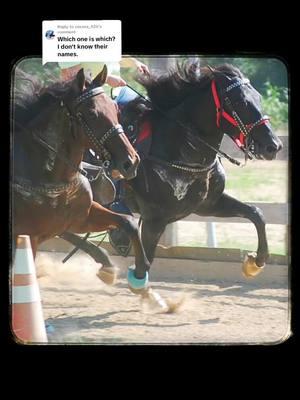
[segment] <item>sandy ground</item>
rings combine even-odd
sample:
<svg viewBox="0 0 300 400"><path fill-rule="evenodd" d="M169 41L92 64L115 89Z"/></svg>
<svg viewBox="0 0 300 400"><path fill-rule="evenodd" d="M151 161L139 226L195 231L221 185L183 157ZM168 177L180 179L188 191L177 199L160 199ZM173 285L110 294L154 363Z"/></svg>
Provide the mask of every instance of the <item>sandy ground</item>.
<svg viewBox="0 0 300 400"><path fill-rule="evenodd" d="M288 279L282 283L267 282L256 280L246 281L242 279L233 281L202 280L200 267L199 273L189 276L188 270L179 278L170 280L157 278L151 285L163 298L184 302L175 314L166 314L151 308L128 290L125 278L125 269L120 271L120 278L115 286L107 286L95 276L99 266L86 255L79 253L65 264L60 263L65 254L39 252L36 262L43 305L44 318L48 327L48 339L50 343L141 344L195 344L212 343L221 344L232 343L236 344L245 343L253 344L260 343L274 344L289 336L289 298Z"/></svg>

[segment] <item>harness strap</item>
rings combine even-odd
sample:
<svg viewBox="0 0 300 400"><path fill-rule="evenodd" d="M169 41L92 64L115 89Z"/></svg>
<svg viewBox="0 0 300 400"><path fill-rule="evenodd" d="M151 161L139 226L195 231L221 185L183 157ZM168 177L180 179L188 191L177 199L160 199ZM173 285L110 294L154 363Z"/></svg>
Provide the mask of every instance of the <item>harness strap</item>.
<svg viewBox="0 0 300 400"><path fill-rule="evenodd" d="M185 130L192 133L193 134L194 129L192 129L177 119L175 119L171 117L163 110L159 107L154 104L147 98L131 86L127 84L127 86L135 92L148 103L153 104L154 108L162 115L169 120L173 122L174 122L180 126ZM197 136L199 141L200 141L206 146L212 150L218 155L225 158L235 165L240 166L241 164L239 161L235 160L235 159L219 149L217 149L213 146L208 143L203 139L201 137Z"/></svg>
<svg viewBox="0 0 300 400"><path fill-rule="evenodd" d="M217 91L215 78L211 80L211 88L216 110L216 125L220 130L221 120L222 117L232 125L240 130L239 135L233 139L237 145L245 154L246 158L251 158L251 154L245 143L245 140L252 130L257 126L268 123L269 119L269 116L264 116L255 122L250 124L244 125L238 114L234 110L228 97L224 97L226 102L231 109L232 115L228 114L221 106L221 102ZM228 159L231 162L239 166L241 163L219 149L215 148L199 137L197 138L208 147L212 149L217 154ZM238 79L226 88L223 90L226 94L235 88L249 83L249 79ZM166 112L155 105L153 106L163 115L169 119L174 121L186 130L191 131L191 129L181 122L176 119L170 118ZM147 101L151 103L152 102L129 85L126 85Z"/></svg>
<svg viewBox="0 0 300 400"><path fill-rule="evenodd" d="M104 89L101 87L98 87L91 89L84 92L77 98L74 101L75 106L77 106L86 100L93 97L104 93Z"/></svg>
<svg viewBox="0 0 300 400"><path fill-rule="evenodd" d="M221 109L221 106L219 98L217 92L215 80L212 80L211 84L212 92L216 108L216 124L219 129L220 127Z"/></svg>
<svg viewBox="0 0 300 400"><path fill-rule="evenodd" d="M216 108L216 124L219 129L220 127L221 116L231 124L231 125L240 129L238 138L234 139L239 148L245 147L245 139L250 133L254 127L264 124L268 122L270 118L268 116L264 116L259 119L256 122L244 125L242 121L239 116L233 108L229 98L227 97L225 98L225 102L231 110L232 116L226 112L222 107L221 109L221 103L218 94L214 78L211 83L211 87L214 100ZM241 79L229 85L225 90L225 93L227 93L233 89L242 85L249 83L248 79Z"/></svg>
<svg viewBox="0 0 300 400"><path fill-rule="evenodd" d="M36 141L45 148L55 153L58 158L59 158L66 164L70 167L76 172L78 172L83 175L83 176L88 177L88 172L83 169L79 167L78 167L73 163L55 150L53 147L46 142L40 137L34 133L33 132L33 136Z"/></svg>
<svg viewBox="0 0 300 400"><path fill-rule="evenodd" d="M39 186L34 185L32 181L16 176L13 183L13 187L18 191L22 190L27 190L28 192L41 194L51 196L49 197L57 196L71 189L76 187L80 182L78 176L74 178L71 182L67 183L55 184L42 184Z"/></svg>
<svg viewBox="0 0 300 400"><path fill-rule="evenodd" d="M213 168L217 160L216 158L210 165L201 167L202 168L197 168L189 167L180 163L181 162L170 162L163 160L160 159L153 156L149 156L146 158L157 163L170 167L184 171L192 173L200 173L205 172Z"/></svg>

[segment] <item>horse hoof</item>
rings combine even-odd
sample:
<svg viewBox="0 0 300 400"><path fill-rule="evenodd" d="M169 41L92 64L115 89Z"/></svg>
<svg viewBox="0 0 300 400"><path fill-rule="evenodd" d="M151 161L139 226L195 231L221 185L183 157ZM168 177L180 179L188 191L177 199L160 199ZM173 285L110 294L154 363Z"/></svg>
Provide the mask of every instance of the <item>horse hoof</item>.
<svg viewBox="0 0 300 400"><path fill-rule="evenodd" d="M248 278L250 277L254 277L261 273L264 267L264 265L262 266L258 266L256 263L256 254L250 254L246 255L243 265L243 275Z"/></svg>
<svg viewBox="0 0 300 400"><path fill-rule="evenodd" d="M159 293L155 291L150 287L139 289L134 289L129 286L129 289L135 294L141 296L141 300L142 304L146 305L148 309L155 312L164 313L177 313L184 302L184 297L176 301L174 300L168 300L170 299L165 300L161 297Z"/></svg>
<svg viewBox="0 0 300 400"><path fill-rule="evenodd" d="M100 280L109 285L113 285L116 283L117 279L118 272L118 268L114 267L104 267L100 268L96 275L97 275Z"/></svg>
<svg viewBox="0 0 300 400"><path fill-rule="evenodd" d="M148 296L148 288L135 289L133 288L129 285L129 289L133 294L142 296L142 298L147 298Z"/></svg>
<svg viewBox="0 0 300 400"><path fill-rule="evenodd" d="M135 290L139 290L147 288L148 284L149 276L148 272L146 271L145 277L141 279L136 278L134 274L134 268L129 266L127 276L128 283L130 288Z"/></svg>
<svg viewBox="0 0 300 400"><path fill-rule="evenodd" d="M142 295L142 302L147 303L147 306L152 310L156 311L156 310L161 313L165 313L174 312L172 308L173 308L171 304L169 304L162 298L158 292L155 292L150 286Z"/></svg>

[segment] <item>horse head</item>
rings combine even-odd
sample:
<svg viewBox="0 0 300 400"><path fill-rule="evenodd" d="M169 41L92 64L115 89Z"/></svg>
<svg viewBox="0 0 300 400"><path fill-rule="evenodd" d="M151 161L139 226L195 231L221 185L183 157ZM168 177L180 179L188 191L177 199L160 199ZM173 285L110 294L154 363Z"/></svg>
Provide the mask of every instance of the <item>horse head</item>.
<svg viewBox="0 0 300 400"><path fill-rule="evenodd" d="M72 83L70 90L66 94L61 104L67 107L69 118L74 120L85 136L85 144L86 148L90 148L98 155L101 160L108 160L112 169L116 170L126 179L131 179L136 176L140 158L132 146L124 133L122 126L118 123L118 110L116 104L104 92L102 85L105 83L107 75L107 68L105 65L103 69L93 80L86 76L83 69L78 72Z"/></svg>
<svg viewBox="0 0 300 400"><path fill-rule="evenodd" d="M271 160L276 158L276 154L281 150L282 144L280 140L273 132L270 122L270 118L262 114L261 96L258 92L243 75L238 69L231 66L224 66L214 69L210 68L211 76L211 88L216 110L216 125L225 133L230 136L241 149L259 159Z"/></svg>

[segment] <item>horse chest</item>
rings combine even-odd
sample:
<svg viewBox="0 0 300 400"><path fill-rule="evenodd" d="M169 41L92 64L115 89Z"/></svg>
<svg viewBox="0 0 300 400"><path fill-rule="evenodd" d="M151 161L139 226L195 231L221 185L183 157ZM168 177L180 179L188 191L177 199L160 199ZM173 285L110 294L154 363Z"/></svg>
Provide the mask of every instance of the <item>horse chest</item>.
<svg viewBox="0 0 300 400"><path fill-rule="evenodd" d="M173 196L179 201L184 200L192 191L193 197L196 195L198 199L205 200L207 196L209 191L210 185L211 172L206 173L206 175L199 179L195 174L187 173L177 173L171 172L160 166L156 164L153 169L157 175L158 175L162 182L166 183L171 187Z"/></svg>

